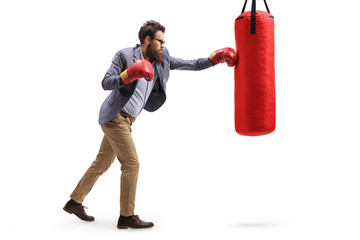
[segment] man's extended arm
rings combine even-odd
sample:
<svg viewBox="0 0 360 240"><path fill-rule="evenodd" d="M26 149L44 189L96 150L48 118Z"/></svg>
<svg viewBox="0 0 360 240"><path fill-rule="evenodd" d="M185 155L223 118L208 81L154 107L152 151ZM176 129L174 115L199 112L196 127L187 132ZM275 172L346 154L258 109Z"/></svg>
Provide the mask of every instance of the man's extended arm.
<svg viewBox="0 0 360 240"><path fill-rule="evenodd" d="M227 62L227 65L230 67L234 66L236 62L237 58L236 51L231 48L224 48L213 52L208 58L200 58L192 60L186 60L179 58L171 57L170 55L170 68L171 70L175 69L182 70L202 70L218 64L219 63ZM169 54L167 49L164 50Z"/></svg>

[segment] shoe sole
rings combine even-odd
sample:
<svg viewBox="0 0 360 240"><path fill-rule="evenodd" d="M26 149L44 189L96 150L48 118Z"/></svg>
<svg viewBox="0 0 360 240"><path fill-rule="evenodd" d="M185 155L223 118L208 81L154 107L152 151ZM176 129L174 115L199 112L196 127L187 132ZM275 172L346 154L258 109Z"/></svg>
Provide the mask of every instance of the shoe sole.
<svg viewBox="0 0 360 240"><path fill-rule="evenodd" d="M128 229L128 227L126 226L117 226L118 229Z"/></svg>
<svg viewBox="0 0 360 240"><path fill-rule="evenodd" d="M120 229L126 229L130 228L135 229L143 229L150 228L154 227L154 225L145 227L138 227L124 226L119 226L118 224L117 228Z"/></svg>

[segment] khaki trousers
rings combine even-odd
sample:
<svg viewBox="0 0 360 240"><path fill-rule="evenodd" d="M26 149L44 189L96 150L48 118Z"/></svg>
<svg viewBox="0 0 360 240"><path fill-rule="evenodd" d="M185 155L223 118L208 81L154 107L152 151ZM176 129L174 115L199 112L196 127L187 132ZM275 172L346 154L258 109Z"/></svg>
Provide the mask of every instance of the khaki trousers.
<svg viewBox="0 0 360 240"><path fill-rule="evenodd" d="M125 118L118 113L112 120L105 124L101 125L104 135L99 152L95 160L88 169L83 176L70 196L74 200L79 203L82 203L84 199L91 190L99 177L105 172L106 172L113 162L116 156L121 164L121 169L120 200L120 214L124 216L134 215L136 189L139 169L139 162L134 143L131 136L131 124L129 118Z"/></svg>

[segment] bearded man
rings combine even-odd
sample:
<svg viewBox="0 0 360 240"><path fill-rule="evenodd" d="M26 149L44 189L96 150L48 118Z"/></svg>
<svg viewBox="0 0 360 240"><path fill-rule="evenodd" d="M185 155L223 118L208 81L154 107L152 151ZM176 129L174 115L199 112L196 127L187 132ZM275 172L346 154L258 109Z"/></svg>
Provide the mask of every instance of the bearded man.
<svg viewBox="0 0 360 240"><path fill-rule="evenodd" d="M111 64L102 81L102 89L111 91L101 106L99 117L99 123L104 133L99 152L95 160L85 173L70 196L70 199L63 208L68 213L73 214L85 221L94 221L94 217L87 215L84 210L83 201L98 179L111 165L116 157L120 161L121 167L120 202L120 215L117 225L118 229L133 228L147 228L155 226L152 222L142 221L139 216L134 214L136 189L139 169L139 161L131 133L131 128L135 120L143 109L152 112L160 108L166 100L166 87L170 70L176 69L183 70L202 70L220 63L226 62L229 67L234 66L237 58L236 52L231 48L224 48L211 53L208 58L200 58L193 60L185 60L170 56L168 50L164 47L165 43L164 39L165 27L155 21L151 20L143 24L138 34L140 42L135 47L123 49L117 52Z"/></svg>

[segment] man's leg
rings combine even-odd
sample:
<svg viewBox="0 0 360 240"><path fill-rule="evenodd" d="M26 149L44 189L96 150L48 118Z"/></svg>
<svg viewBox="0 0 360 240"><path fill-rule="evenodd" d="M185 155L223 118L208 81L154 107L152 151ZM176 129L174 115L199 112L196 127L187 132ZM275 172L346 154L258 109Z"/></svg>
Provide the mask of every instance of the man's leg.
<svg viewBox="0 0 360 240"><path fill-rule="evenodd" d="M75 215L82 220L87 221L93 221L95 220L93 216L90 216L85 213L82 203L87 194L88 194L96 182L99 176L103 174L110 166L113 162L115 158L115 153L112 148L105 135L101 144L100 149L95 161L92 164L81 179L73 192L70 196L72 198L66 204L63 209L67 212Z"/></svg>
<svg viewBox="0 0 360 240"><path fill-rule="evenodd" d="M134 214L137 179L138 179L139 163L137 154L136 150L131 134L131 126L129 118L125 119L118 113L112 120L105 124L101 126L104 132L106 137L110 143L118 158L121 164L121 172L122 170L121 178L120 201L120 214L124 216L130 216Z"/></svg>
<svg viewBox="0 0 360 240"><path fill-rule="evenodd" d="M111 121L101 126L105 134L116 154L121 164L121 183L120 206L120 216L116 227L120 229L125 229L129 227L134 228L149 228L155 225L151 222L146 222L141 220L138 215L134 215L135 201L136 190L139 167L139 162L134 143L131 136L131 124L129 119L122 117L119 113Z"/></svg>
<svg viewBox="0 0 360 240"><path fill-rule="evenodd" d="M105 135L104 136L96 159L88 169L83 176L70 196L76 202L81 204L96 182L99 177L105 172L106 172L113 162L115 158L115 153Z"/></svg>

